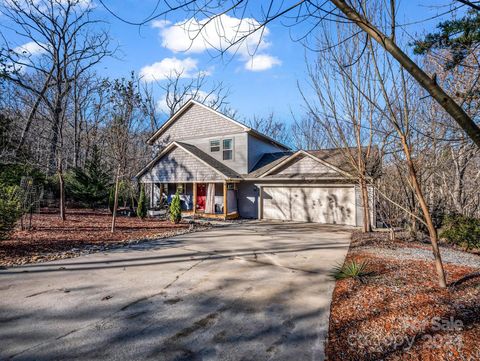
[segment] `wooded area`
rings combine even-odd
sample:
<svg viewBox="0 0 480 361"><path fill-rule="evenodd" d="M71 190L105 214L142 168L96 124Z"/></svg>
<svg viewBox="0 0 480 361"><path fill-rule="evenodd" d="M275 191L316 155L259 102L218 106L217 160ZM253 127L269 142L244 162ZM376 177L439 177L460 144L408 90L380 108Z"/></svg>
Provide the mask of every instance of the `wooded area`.
<svg viewBox="0 0 480 361"><path fill-rule="evenodd" d="M439 284L445 288L446 282L438 247L439 229L455 243L470 248L480 248L480 170L479 91L480 65L478 61L478 9L470 2L453 1L452 8L468 10L459 21L451 10L453 31L446 34L429 34L424 38L410 39L395 18L396 1L390 1L390 9L381 2L362 1L355 5L346 1L331 0L330 7L305 0L290 8L276 7L259 21L255 29L228 40L222 52L273 21L296 9L301 12L300 18L316 24L305 38L307 46L319 51L317 60L306 63L306 81L299 80L299 88L304 100L304 114L292 114L294 120L291 124L273 114L243 121L268 135L297 149L316 149L329 146L341 148L347 161L357 170L355 176L361 189L364 209L364 232L370 232L368 184L375 186L380 224L394 231L398 228L408 229L414 238L430 240L436 261ZM164 121L192 97L225 113L241 119L229 103L229 84L208 84L202 74L186 82L179 73L170 74L166 81L147 86L133 70L120 79L104 78L99 67L103 60L117 54L104 21L98 18L94 8L80 0L9 0L1 4L0 11L29 46L17 47L2 37L0 57L0 148L2 208L6 220L1 222L12 227L21 214L41 206L58 207L61 219L69 218L65 211L66 204L89 207L105 207L112 202L124 208L136 207L140 190L132 177L153 157L145 141ZM176 11L192 14L207 8L213 12L210 21L221 21L222 5L181 3L166 9L163 15ZM239 1L232 4L229 10L245 15L256 3ZM18 193L37 186L32 199L15 202ZM157 101L165 96L168 114L159 113ZM413 49L418 55L413 63Z"/></svg>

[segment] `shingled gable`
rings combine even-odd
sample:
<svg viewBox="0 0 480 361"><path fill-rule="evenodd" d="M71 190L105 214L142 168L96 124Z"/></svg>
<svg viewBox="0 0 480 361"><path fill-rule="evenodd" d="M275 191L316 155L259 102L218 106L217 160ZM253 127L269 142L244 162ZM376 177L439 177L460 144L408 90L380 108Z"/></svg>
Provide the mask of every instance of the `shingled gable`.
<svg viewBox="0 0 480 361"><path fill-rule="evenodd" d="M276 145L284 149L290 149L286 146L263 134L197 101L191 99L186 103L171 117L147 140L147 144L151 145L163 138L160 145L166 146L172 141L206 137L219 134L232 134L242 132L247 132L263 140Z"/></svg>
<svg viewBox="0 0 480 361"><path fill-rule="evenodd" d="M268 176L274 177L287 178L295 177L295 175L310 176L323 176L327 178L333 177L337 175L342 178L352 178L353 176L348 172L326 161L307 151L300 150L288 156L283 157L281 161L277 162L274 166L267 169L261 174L255 174L256 177L260 178L264 178ZM315 166L318 164L321 168Z"/></svg>
<svg viewBox="0 0 480 361"><path fill-rule="evenodd" d="M201 181L232 180L241 179L240 175L234 171L203 152L195 146L179 142L171 142L168 146L163 149L162 152L146 165L135 177L138 179L142 178L147 172L151 171L156 167L162 167L162 160L169 157L168 162L172 163L169 169L161 169L163 173L169 173L164 179L158 178L154 181ZM187 164L198 171L192 174L192 169L185 169ZM179 180L177 173L184 173ZM177 164L184 162L181 167ZM185 152L188 157L188 159L185 158ZM201 176L198 172L202 172ZM182 159L175 159L180 157Z"/></svg>

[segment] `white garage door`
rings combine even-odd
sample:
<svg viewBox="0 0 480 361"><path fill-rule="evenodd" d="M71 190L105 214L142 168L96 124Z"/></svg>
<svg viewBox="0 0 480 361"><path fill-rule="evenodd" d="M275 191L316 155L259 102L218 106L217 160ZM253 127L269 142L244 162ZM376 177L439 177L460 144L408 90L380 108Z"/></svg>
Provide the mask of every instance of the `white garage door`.
<svg viewBox="0 0 480 361"><path fill-rule="evenodd" d="M281 186L277 187L263 187L263 218L271 220L286 220L323 223L328 224L336 224L355 225L355 191L354 187L294 187Z"/></svg>

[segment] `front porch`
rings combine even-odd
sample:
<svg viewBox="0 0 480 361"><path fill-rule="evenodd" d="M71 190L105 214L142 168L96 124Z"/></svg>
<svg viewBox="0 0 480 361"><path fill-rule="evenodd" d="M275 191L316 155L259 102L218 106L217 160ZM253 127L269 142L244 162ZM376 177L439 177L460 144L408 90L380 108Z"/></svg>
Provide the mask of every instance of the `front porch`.
<svg viewBox="0 0 480 361"><path fill-rule="evenodd" d="M220 219L233 219L238 218L237 193L237 182L223 182L194 182L172 183L144 183L146 191L150 200L150 209L157 209L166 203L170 203L177 190L180 196L183 216L202 217Z"/></svg>

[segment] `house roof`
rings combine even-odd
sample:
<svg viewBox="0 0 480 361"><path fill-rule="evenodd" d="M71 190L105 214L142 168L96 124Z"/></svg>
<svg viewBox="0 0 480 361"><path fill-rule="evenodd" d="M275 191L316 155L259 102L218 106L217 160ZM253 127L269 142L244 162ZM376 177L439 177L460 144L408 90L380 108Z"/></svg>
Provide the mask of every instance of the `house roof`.
<svg viewBox="0 0 480 361"><path fill-rule="evenodd" d="M266 135L261 133L254 129L249 127L242 123L220 112L197 101L193 99L190 99L155 132L147 141L147 145L148 144L152 145L154 141L164 133L172 123L173 123L187 110L193 105L197 105L214 113L226 120L233 123L241 128L245 131L259 138L276 145L283 149L288 150L289 147L281 143Z"/></svg>
<svg viewBox="0 0 480 361"><path fill-rule="evenodd" d="M355 172L355 169L346 157L343 149L337 148L330 148L332 149L310 150L305 151L319 159L328 163L348 173Z"/></svg>
<svg viewBox="0 0 480 361"><path fill-rule="evenodd" d="M250 173L246 176L251 178L255 178L265 173L283 161L291 156L295 152L291 151L287 151L283 152L268 153L264 154L255 165Z"/></svg>
<svg viewBox="0 0 480 361"><path fill-rule="evenodd" d="M136 175L135 178L139 178L149 170L174 148L178 147L182 149L190 154L211 168L226 179L241 179L241 176L236 172L194 146L189 144L174 141L169 144Z"/></svg>
<svg viewBox="0 0 480 361"><path fill-rule="evenodd" d="M175 147L179 147L193 156L222 176L226 179L253 179L257 178L270 179L278 178L287 179L332 179L342 177L351 178L355 170L345 156L344 149L337 148L316 150L310 150L288 151L263 154L250 173L241 175L235 171L193 145L178 141L174 141L167 146L136 175L136 179L140 177L150 169ZM292 161L298 157L310 157L336 171L334 172L282 174L281 176L272 173L277 169L281 169Z"/></svg>
<svg viewBox="0 0 480 361"><path fill-rule="evenodd" d="M345 176L341 176L340 177L338 173L326 172L322 172L324 173L302 173L282 174L281 176L277 175L268 175L264 177L261 178L263 179L310 179L331 179L346 178Z"/></svg>
<svg viewBox="0 0 480 361"><path fill-rule="evenodd" d="M261 178L269 176L274 171L282 167L298 157L309 157L323 164L346 177L352 177L349 173L350 169L346 169L346 162L344 165L343 158L338 157L338 154L342 154L340 149L326 149L328 150L316 151L308 151L300 150L296 152L285 152L284 156L280 157L275 161L263 167L256 170L253 175L251 172L248 176Z"/></svg>

